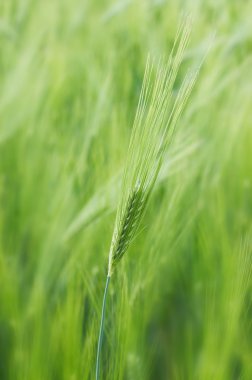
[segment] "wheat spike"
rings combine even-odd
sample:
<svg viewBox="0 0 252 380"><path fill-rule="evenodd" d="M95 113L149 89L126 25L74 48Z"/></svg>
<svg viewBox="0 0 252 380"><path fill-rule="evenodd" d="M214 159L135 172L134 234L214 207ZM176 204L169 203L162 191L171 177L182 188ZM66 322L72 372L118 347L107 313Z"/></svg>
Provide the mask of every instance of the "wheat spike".
<svg viewBox="0 0 252 380"><path fill-rule="evenodd" d="M157 61L153 60L149 57L147 61L142 88L134 122L125 168L122 186L121 196L119 202L114 230L109 255L108 275L111 276L116 266L127 250L138 228L150 194L152 190L161 167L164 153L168 145L171 141L176 124L186 102L190 94L198 74L198 70L188 72L175 99L173 99L173 87L183 58L183 54L188 42L190 31L190 20L187 20L186 25L179 28L172 52L168 60L162 58Z"/></svg>
<svg viewBox="0 0 252 380"><path fill-rule="evenodd" d="M96 372L96 380L99 380L100 356L102 341L107 292L111 276L119 262L125 254L136 233L161 167L165 151L172 138L177 121L190 94L198 74L198 70L188 72L181 86L177 96L173 100L173 90L175 82L189 38L191 22L188 18L186 23L179 28L171 54L167 62L163 57L157 61L148 58L145 71L144 78L131 136L123 178L121 194L119 201L114 229L109 255L108 272L103 301L102 312L97 353Z"/></svg>

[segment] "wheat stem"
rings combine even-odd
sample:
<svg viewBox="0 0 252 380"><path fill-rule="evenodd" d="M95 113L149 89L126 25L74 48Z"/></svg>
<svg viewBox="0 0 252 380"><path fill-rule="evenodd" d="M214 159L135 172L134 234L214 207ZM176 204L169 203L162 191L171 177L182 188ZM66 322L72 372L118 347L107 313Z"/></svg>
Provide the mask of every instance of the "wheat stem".
<svg viewBox="0 0 252 380"><path fill-rule="evenodd" d="M103 301L102 308L102 313L101 317L99 335L97 352L96 367L96 380L99 380L100 366L100 354L102 346L103 335L104 329L104 322L106 306L107 293L110 280L110 276L107 276L106 283L104 291Z"/></svg>

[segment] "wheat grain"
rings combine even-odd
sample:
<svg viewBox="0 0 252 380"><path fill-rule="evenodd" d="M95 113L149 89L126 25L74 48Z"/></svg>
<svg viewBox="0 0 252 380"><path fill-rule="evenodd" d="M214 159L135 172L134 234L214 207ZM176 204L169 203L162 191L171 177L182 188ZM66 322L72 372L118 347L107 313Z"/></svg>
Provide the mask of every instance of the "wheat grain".
<svg viewBox="0 0 252 380"><path fill-rule="evenodd" d="M129 197L127 203L124 216L123 215L119 231L115 231L115 237L112 243L112 269L116 264L122 257L126 251L130 243L136 229L139 224L144 207L144 203L145 199L143 191L137 186L132 192Z"/></svg>

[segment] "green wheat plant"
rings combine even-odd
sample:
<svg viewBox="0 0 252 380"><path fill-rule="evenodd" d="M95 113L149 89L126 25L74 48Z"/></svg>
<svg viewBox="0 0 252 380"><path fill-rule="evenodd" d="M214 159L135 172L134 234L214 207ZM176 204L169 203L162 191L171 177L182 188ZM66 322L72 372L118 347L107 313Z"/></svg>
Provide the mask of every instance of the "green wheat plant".
<svg viewBox="0 0 252 380"><path fill-rule="evenodd" d="M100 360L104 326L105 311L108 288L111 277L119 262L125 254L135 236L161 167L167 147L171 142L175 127L179 117L195 83L199 69L189 70L186 75L174 100L173 92L174 86L182 61L185 49L188 43L191 27L191 21L189 18L179 27L172 51L168 59L162 58L158 60L153 59L149 56L147 60L143 83L132 131L124 172L121 191L109 255L107 279L104 293L96 362L96 380L99 380L100 370Z"/></svg>

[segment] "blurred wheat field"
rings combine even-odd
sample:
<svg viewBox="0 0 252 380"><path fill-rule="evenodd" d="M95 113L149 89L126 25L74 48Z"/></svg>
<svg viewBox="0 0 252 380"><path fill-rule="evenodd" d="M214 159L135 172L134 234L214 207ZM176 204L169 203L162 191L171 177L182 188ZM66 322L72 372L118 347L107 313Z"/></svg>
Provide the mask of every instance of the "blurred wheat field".
<svg viewBox="0 0 252 380"><path fill-rule="evenodd" d="M131 1L43 0L1 0L0 5L0 380L94 380L96 353L101 306L108 255L120 190L122 175L148 54L155 56L169 55L182 14L190 11L194 19L191 38L173 92L177 94L187 68L201 60L207 49L209 37L215 34L211 49L205 60L193 91L178 124L172 145L167 150L162 168L138 234L114 275L109 290L104 340L102 349L101 380L250 380L252 376L252 277L252 35L251 24L252 4L248 1L188 1L142 0Z"/></svg>

